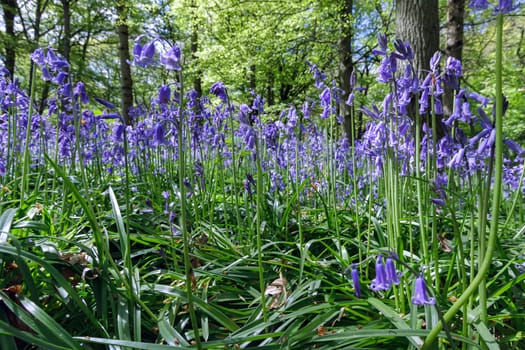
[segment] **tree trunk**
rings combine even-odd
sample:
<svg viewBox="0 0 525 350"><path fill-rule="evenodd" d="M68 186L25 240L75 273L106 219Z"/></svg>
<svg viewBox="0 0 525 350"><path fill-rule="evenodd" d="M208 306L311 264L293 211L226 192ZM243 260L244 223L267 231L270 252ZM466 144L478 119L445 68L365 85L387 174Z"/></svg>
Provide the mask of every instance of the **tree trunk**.
<svg viewBox="0 0 525 350"><path fill-rule="evenodd" d="M36 49L39 45L39 41L41 36L41 21L46 8L49 2L46 0L43 2L40 0L35 1L35 9L33 29L32 45L32 49ZM50 81L45 81L42 90L41 88L40 98L38 110L41 115L46 107L46 100L48 96L50 88ZM35 68L35 64L31 59L30 68L30 75L29 86L32 86L33 72ZM25 36L29 39L28 35Z"/></svg>
<svg viewBox="0 0 525 350"><path fill-rule="evenodd" d="M61 46L61 53L65 60L69 62L70 58L71 38L71 19L70 0L62 0L63 24L63 36Z"/></svg>
<svg viewBox="0 0 525 350"><path fill-rule="evenodd" d="M438 0L396 0L396 38L410 43L414 52L414 68L420 79L425 77L430 66L429 62L434 53L439 50L439 13Z"/></svg>
<svg viewBox="0 0 525 350"><path fill-rule="evenodd" d="M352 18L353 0L343 0L341 9L339 14L340 20L340 34L338 42L338 55L339 59L338 74L339 86L344 91L340 102L339 109L340 115L344 118L343 127L350 144L353 145L355 133L355 123L351 110L352 106L348 106L346 103L351 89L350 82L350 78L353 70L352 51Z"/></svg>
<svg viewBox="0 0 525 350"><path fill-rule="evenodd" d="M465 0L448 0L447 7L446 39L446 44L445 51L447 55L462 60L464 26L465 6ZM450 88L446 87L445 86L445 91L443 104L445 116L449 116L453 113L454 93Z"/></svg>
<svg viewBox="0 0 525 350"><path fill-rule="evenodd" d="M122 2L116 5L118 16L118 26L117 28L119 40L120 75L121 99L121 111L123 120L126 125L131 125L132 121L129 115L129 110L133 105L133 84L129 62L130 58L129 47L129 29L127 23L127 6Z"/></svg>
<svg viewBox="0 0 525 350"><path fill-rule="evenodd" d="M197 11L196 6L193 0L191 4L192 8L192 30L190 38L190 48L192 61L193 65L198 66L197 62L198 40L198 36L199 26L197 20ZM196 75L193 82L193 87L197 94L197 101L199 101L202 96L202 72L199 68L195 73ZM198 113L200 112L200 102L196 106L195 112Z"/></svg>
<svg viewBox="0 0 525 350"><path fill-rule="evenodd" d="M266 101L268 106L270 106L274 105L275 101L274 86L274 78L273 71L269 69L268 73L268 77L266 89L267 97Z"/></svg>
<svg viewBox="0 0 525 350"><path fill-rule="evenodd" d="M3 10L6 36L7 36L7 40L5 42L5 67L9 70L11 79L13 79L15 66L16 56L16 39L14 27L15 18L17 6L16 0L2 0L1 5Z"/></svg>

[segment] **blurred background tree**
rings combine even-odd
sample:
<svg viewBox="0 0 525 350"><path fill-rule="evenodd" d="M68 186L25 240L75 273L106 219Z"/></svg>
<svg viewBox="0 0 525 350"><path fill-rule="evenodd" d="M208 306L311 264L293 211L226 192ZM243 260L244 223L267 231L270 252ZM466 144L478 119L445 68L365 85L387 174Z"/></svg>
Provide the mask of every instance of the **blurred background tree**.
<svg viewBox="0 0 525 350"><path fill-rule="evenodd" d="M0 57L4 66L13 72L23 86L29 86L31 65L29 55L36 47L52 46L71 62L71 79L85 82L91 95L104 98L122 107L148 102L152 87L174 80L164 73L131 68L128 79L120 80L126 75L124 35L127 29L128 53L137 35L159 36L183 46L186 80L200 94L207 91L214 81L224 81L234 98L250 102L252 90L264 97L270 116L288 105L299 105L308 97L315 97L321 92L313 86L313 78L306 61L311 62L326 74L325 84L330 87L334 82L347 92L350 73L355 70L358 85L364 89L356 98L355 106L371 101L377 102L383 91L372 75L377 65L377 58L371 53L377 44L376 35L380 33L414 42L416 56L425 51L417 63L423 70L428 64L425 59L437 47L445 54L463 58L464 64L464 81L462 85L491 95L493 90L492 71L494 39L494 20L491 12L472 14L463 0L436 0L424 2L426 7L419 8L414 0L323 0L319 1L301 0L282 1L260 0L167 0L123 2L111 7L101 0L63 0L56 2L45 0L1 0L2 12L0 27ZM521 8L506 21L506 71L505 92L512 107L506 117L507 134L523 144L525 140L525 100L523 96L525 92L525 23L524 12ZM351 114L350 107L341 102L338 109L345 121L343 129L349 134L352 128L357 136L362 129L362 116L356 107ZM38 101L46 98L49 87L38 79ZM415 31L418 11L424 14L423 23L431 29ZM412 37L410 33L421 33L420 38ZM346 100L347 94L343 92L342 102Z"/></svg>

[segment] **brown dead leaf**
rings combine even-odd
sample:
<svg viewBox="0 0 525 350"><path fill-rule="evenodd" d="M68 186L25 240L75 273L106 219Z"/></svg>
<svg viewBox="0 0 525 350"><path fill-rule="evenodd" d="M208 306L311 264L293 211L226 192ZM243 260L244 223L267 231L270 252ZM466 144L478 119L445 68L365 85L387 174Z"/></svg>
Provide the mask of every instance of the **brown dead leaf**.
<svg viewBox="0 0 525 350"><path fill-rule="evenodd" d="M264 295L266 296L270 296L273 298L272 303L270 306L271 310L279 307L285 303L287 299L286 289L288 282L282 275L280 272L280 277L276 279L272 282L265 288Z"/></svg>

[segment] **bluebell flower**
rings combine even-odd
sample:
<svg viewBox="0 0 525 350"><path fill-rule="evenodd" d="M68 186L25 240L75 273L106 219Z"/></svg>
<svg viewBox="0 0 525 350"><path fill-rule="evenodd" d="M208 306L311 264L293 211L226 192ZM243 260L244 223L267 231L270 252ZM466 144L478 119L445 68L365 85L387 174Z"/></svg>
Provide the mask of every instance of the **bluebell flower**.
<svg viewBox="0 0 525 350"><path fill-rule="evenodd" d="M165 207L164 211L166 214L169 213L169 204L170 192L168 191L164 191L163 190L162 195L165 201Z"/></svg>
<svg viewBox="0 0 525 350"><path fill-rule="evenodd" d="M379 49L374 49L372 52L373 54L382 56L386 56L388 47L387 46L388 43L386 34L382 33L378 33L377 37L378 41Z"/></svg>
<svg viewBox="0 0 525 350"><path fill-rule="evenodd" d="M443 81L452 89L455 90L459 89L459 79L462 75L462 66L461 61L454 57L450 56L446 59L445 69L445 73L443 77Z"/></svg>
<svg viewBox="0 0 525 350"><path fill-rule="evenodd" d="M76 96L80 97L80 100L82 104L86 104L89 103L89 98L86 91L84 83L80 82L78 82L75 87L74 90L74 96Z"/></svg>
<svg viewBox="0 0 525 350"><path fill-rule="evenodd" d="M155 147L157 146L166 144L165 133L165 131L162 123L158 123L154 128L153 135L153 139L151 143L151 145Z"/></svg>
<svg viewBox="0 0 525 350"><path fill-rule="evenodd" d="M142 67L146 67L155 63L154 59L155 53L155 45L154 41L148 42L143 47L140 43L142 36L136 39L136 42L133 48L133 53L134 55L132 63L138 66Z"/></svg>
<svg viewBox="0 0 525 350"><path fill-rule="evenodd" d="M104 99L98 97L94 97L95 101L99 103L105 107L109 109L114 109L117 107L114 104Z"/></svg>
<svg viewBox="0 0 525 350"><path fill-rule="evenodd" d="M226 87L224 83L219 81L213 84L210 89L210 93L214 94L216 96L226 103L228 98Z"/></svg>
<svg viewBox="0 0 525 350"><path fill-rule="evenodd" d="M387 83L393 80L394 75L397 70L397 64L396 59L395 57L391 55L392 56L385 56L382 60L378 69L378 73L377 80L378 82Z"/></svg>
<svg viewBox="0 0 525 350"><path fill-rule="evenodd" d="M170 87L168 85L164 85L160 87L158 93L158 103L161 104L165 104L169 102L170 101L171 91Z"/></svg>
<svg viewBox="0 0 525 350"><path fill-rule="evenodd" d="M525 150L517 143L513 140L509 139L504 139L503 141L507 147L519 157L525 155Z"/></svg>
<svg viewBox="0 0 525 350"><path fill-rule="evenodd" d="M165 54L161 54L160 59L161 64L162 64L167 68L165 69L174 70L181 70L181 51L179 47L177 46L172 46Z"/></svg>
<svg viewBox="0 0 525 350"><path fill-rule="evenodd" d="M253 102L251 108L253 109L251 110L257 111L259 115L265 113L264 110L264 102L265 102L263 97L255 93L255 91L251 90L250 93L251 94L253 98Z"/></svg>
<svg viewBox="0 0 525 350"><path fill-rule="evenodd" d="M45 56L44 51L42 48L38 48L30 54L30 57L32 61L36 64L40 66L44 66L45 64Z"/></svg>
<svg viewBox="0 0 525 350"><path fill-rule="evenodd" d="M384 264L383 263L383 257L382 255L378 255L376 261L376 265L375 269L376 273L376 278L372 280L370 287L373 291L386 290L390 288L391 284L387 279L387 277Z"/></svg>
<svg viewBox="0 0 525 350"><path fill-rule="evenodd" d="M359 272L355 265L354 267L353 265L351 273L351 277L353 282L355 293L357 298L360 298L361 296L361 288L359 276Z"/></svg>
<svg viewBox="0 0 525 350"><path fill-rule="evenodd" d="M306 64L310 67L309 72L312 73L315 80L314 85L316 88L321 89L325 87L324 80L326 79L326 75L320 71L316 65L311 63L307 61Z"/></svg>
<svg viewBox="0 0 525 350"><path fill-rule="evenodd" d="M252 174L248 173L247 172L244 182L243 186L246 191L250 196L254 194L255 192L255 190L251 188L256 186L255 181Z"/></svg>
<svg viewBox="0 0 525 350"><path fill-rule="evenodd" d="M60 55L55 53L53 49L49 48L47 51L46 59L45 60L47 65L54 71L58 71L64 68L64 69L68 69L69 67L69 63Z"/></svg>
<svg viewBox="0 0 525 350"><path fill-rule="evenodd" d="M478 102L485 108L490 101L491 100L487 97L483 96L478 93L474 92L468 92L467 97L468 95L468 98L472 99Z"/></svg>
<svg viewBox="0 0 525 350"><path fill-rule="evenodd" d="M514 1L512 0L498 0L498 4L495 8L495 12L497 13L501 13L506 14L511 12L519 8L519 5L514 5Z"/></svg>
<svg viewBox="0 0 525 350"><path fill-rule="evenodd" d="M469 4L470 8L474 10L484 10L488 8L489 4L488 0L471 0Z"/></svg>
<svg viewBox="0 0 525 350"><path fill-rule="evenodd" d="M415 290L411 300L412 304L417 305L431 305L435 304L435 299L433 298L428 297L427 293L427 289L425 279L420 275L416 278L415 285Z"/></svg>
<svg viewBox="0 0 525 350"><path fill-rule="evenodd" d="M399 277L401 276L401 272L395 269L394 260L390 257L389 256L386 260L386 279L388 283L397 285L401 282L400 281Z"/></svg>
<svg viewBox="0 0 525 350"><path fill-rule="evenodd" d="M321 116L322 119L328 118L329 114L330 114L331 100L331 91L329 87L326 87L323 91L319 96L321 104L323 107L323 112Z"/></svg>
<svg viewBox="0 0 525 350"><path fill-rule="evenodd" d="M394 54L395 57L400 59L403 60L412 60L414 59L414 55L411 47L410 44L399 39L398 39L394 41L394 45L397 51Z"/></svg>

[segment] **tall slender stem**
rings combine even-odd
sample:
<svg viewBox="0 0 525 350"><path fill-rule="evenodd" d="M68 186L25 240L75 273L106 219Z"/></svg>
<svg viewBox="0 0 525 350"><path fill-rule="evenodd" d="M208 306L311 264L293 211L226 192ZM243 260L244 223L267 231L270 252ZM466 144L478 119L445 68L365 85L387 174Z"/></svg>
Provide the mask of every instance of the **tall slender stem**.
<svg viewBox="0 0 525 350"><path fill-rule="evenodd" d="M36 70L33 70L32 74L29 103L29 108L27 117L26 132L26 136L24 148L23 160L23 164L20 194L20 209L24 206L27 188L27 179L29 175L30 163L31 159L30 158L29 145L31 138L31 129L33 109L34 89L35 85L34 80Z"/></svg>
<svg viewBox="0 0 525 350"><path fill-rule="evenodd" d="M185 285L186 287L187 299L191 323L194 333L195 341L198 349L202 349L196 315L194 307L192 291L193 279L193 275L189 251L190 235L187 229L187 215L186 188L184 183L185 177L185 154L183 142L184 120L183 95L184 97L182 69L179 73L180 89L179 118L177 125L179 176L179 186L181 206L180 221L180 229L183 240L183 246L184 264L186 281Z"/></svg>
<svg viewBox="0 0 525 350"><path fill-rule="evenodd" d="M490 232L487 244L487 248L481 265L477 274L470 285L465 290L461 296L444 315L444 322L449 322L469 299L472 294L478 289L478 287L485 278L490 267L493 253L496 247L498 230L498 223L501 199L503 159L502 153L503 147L502 131L503 111L502 78L503 13L498 13L497 18L496 51L496 113L495 128L496 132L494 162L494 177L492 206ZM423 349L427 349L434 343L435 339L444 326L441 320L430 332L425 341ZM485 304L481 307L486 307L486 300L480 301Z"/></svg>
<svg viewBox="0 0 525 350"><path fill-rule="evenodd" d="M260 138L256 137L255 145L256 147L256 169L257 173L256 186L257 197L256 214L256 230L257 252L258 260L259 280L259 284L261 295L261 306L265 323L268 318L267 314L265 292L264 269L262 261L262 233L263 229L262 225L263 223L262 219L263 211L262 204L265 200L263 190L263 172L261 162Z"/></svg>

